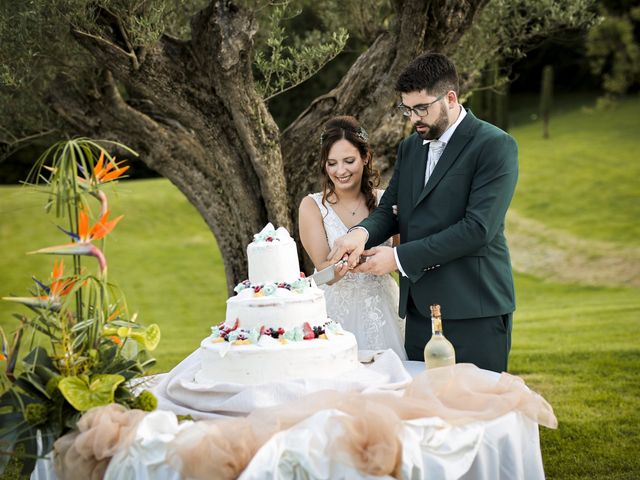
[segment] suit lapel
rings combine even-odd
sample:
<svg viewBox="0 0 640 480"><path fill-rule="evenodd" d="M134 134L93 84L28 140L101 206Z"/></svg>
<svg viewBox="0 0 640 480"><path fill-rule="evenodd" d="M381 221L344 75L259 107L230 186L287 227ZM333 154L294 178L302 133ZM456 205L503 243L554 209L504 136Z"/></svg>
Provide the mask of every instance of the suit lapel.
<svg viewBox="0 0 640 480"><path fill-rule="evenodd" d="M414 204L414 207L426 197L440 181L455 162L466 145L473 136L473 128L477 120L468 110L467 115L458 126L442 154L426 185L420 192L420 194ZM424 182L424 174L421 181Z"/></svg>
<svg viewBox="0 0 640 480"><path fill-rule="evenodd" d="M412 174L413 178L412 193L412 205L415 205L424 187L424 182L428 151L428 144L423 146L421 138L417 147L418 152L412 156Z"/></svg>

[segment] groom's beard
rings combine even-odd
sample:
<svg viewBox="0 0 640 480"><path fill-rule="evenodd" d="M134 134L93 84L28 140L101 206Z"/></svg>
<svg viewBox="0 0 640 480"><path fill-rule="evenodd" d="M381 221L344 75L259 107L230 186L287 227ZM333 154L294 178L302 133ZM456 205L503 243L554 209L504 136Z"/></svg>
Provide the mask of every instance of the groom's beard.
<svg viewBox="0 0 640 480"><path fill-rule="evenodd" d="M416 131L423 140L434 140L440 138L449 126L449 121L448 119L446 106L441 104L440 112L438 117L432 125L419 121L418 121L413 125L414 129L418 126L424 126L428 128L425 132L421 133L416 130Z"/></svg>

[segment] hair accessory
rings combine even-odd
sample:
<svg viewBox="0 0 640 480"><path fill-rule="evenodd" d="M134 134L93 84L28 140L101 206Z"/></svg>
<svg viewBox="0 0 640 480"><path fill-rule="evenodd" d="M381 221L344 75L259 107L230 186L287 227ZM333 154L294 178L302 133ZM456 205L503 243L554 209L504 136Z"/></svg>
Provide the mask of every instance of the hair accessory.
<svg viewBox="0 0 640 480"><path fill-rule="evenodd" d="M362 142L367 143L368 143L369 139L368 134L362 127L357 128L359 129L353 130L349 129L349 131L353 132L357 138L359 138ZM324 141L327 131L326 129L323 129L320 135L320 143L321 147ZM348 130L341 127L338 127L343 129L344 130Z"/></svg>
<svg viewBox="0 0 640 480"><path fill-rule="evenodd" d="M364 143L368 143L369 138L367 132L361 127L359 127L359 128L355 133L357 137L361 139Z"/></svg>

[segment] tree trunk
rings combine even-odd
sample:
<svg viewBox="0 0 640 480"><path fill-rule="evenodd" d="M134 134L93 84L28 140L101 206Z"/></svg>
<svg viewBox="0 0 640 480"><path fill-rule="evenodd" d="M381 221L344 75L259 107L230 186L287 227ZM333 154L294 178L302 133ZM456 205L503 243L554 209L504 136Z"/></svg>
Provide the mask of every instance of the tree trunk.
<svg viewBox="0 0 640 480"><path fill-rule="evenodd" d="M297 209L302 198L307 194L319 190L319 137L324 123L335 115L351 115L357 117L368 133L374 150L375 167L381 171L383 178L387 178L394 164L398 142L410 131L410 127L395 107L399 99L394 88L396 79L407 64L420 53L431 51L448 52L471 24L474 16L488 0L472 0L452 2L413 0L399 0L393 3L397 14L391 30L380 35L367 51L360 56L335 89L313 101L309 107L282 133L282 149L289 190L291 217L297 232ZM311 265L306 257L307 269Z"/></svg>
<svg viewBox="0 0 640 480"><path fill-rule="evenodd" d="M391 30L380 35L369 49L361 55L335 89L316 99L281 135L265 104L256 92L252 75L253 39L258 27L250 13L229 1L214 1L192 19L192 40L184 42L165 36L151 49L133 52L121 37L105 38L74 31L77 40L89 50L103 71L94 90L80 93L69 88L64 79L59 79L50 96L51 105L75 133L116 140L136 150L147 165L174 183L198 210L215 236L223 258L229 291L247 275L246 245L267 221L286 227L297 237L297 209L301 198L307 193L317 190L319 145L319 133L324 122L334 115L349 114L358 117L369 133L376 151L377 167L384 171L392 167L398 142L407 132L405 123L395 111L394 82L402 68L421 51L437 50L445 52L453 47L486 0L447 2L415 0L395 0L396 20ZM105 22L118 22L112 18L104 18Z"/></svg>

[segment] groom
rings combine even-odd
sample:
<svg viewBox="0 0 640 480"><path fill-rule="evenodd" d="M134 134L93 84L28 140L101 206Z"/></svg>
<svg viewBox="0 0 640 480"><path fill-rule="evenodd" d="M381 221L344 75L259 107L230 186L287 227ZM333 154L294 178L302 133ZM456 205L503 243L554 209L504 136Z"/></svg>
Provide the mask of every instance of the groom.
<svg viewBox="0 0 640 480"><path fill-rule="evenodd" d="M336 241L329 257L336 262L349 253L349 264L355 272L368 272L380 275L396 270L400 271L400 292L399 315L406 318L405 347L410 360L424 360L423 349L431 336L430 304L441 304L444 334L454 345L457 363L471 362L482 368L499 372L507 370L515 297L510 257L504 233L505 216L515 189L518 171L516 142L511 136L496 127L477 118L458 103L459 81L455 66L445 55L429 53L417 58L406 67L396 82L402 101L397 107L411 121L416 132L399 144L394 173L378 207L360 224ZM398 232L402 243L396 247L374 247ZM367 262L357 265L360 254L367 256Z"/></svg>

